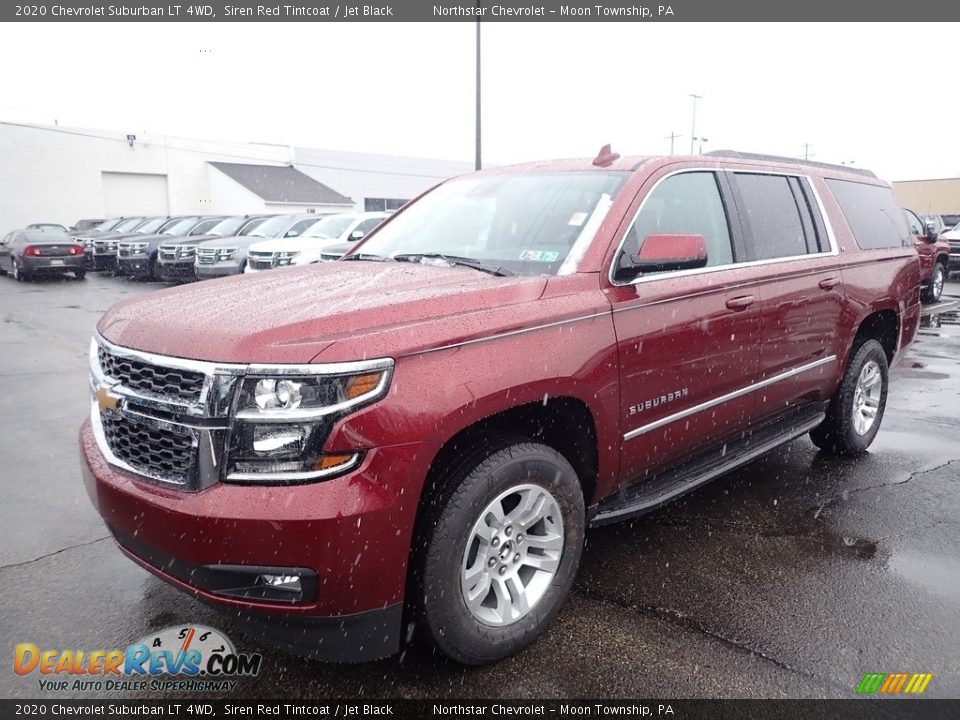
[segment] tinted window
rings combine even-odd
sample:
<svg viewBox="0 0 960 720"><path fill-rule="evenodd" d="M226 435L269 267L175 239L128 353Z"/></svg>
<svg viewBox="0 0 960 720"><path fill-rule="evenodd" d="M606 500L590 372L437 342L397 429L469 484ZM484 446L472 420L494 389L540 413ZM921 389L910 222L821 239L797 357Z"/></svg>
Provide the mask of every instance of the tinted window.
<svg viewBox="0 0 960 720"><path fill-rule="evenodd" d="M799 256L808 254L808 246L796 197L788 177L776 175L737 173L734 177L739 193L738 202L742 203L741 218L749 230L754 258L759 260Z"/></svg>
<svg viewBox="0 0 960 720"><path fill-rule="evenodd" d="M856 182L830 179L826 181L837 200L858 245L862 249L873 249L897 247L910 244L906 219L889 188L864 184Z"/></svg>
<svg viewBox="0 0 960 720"><path fill-rule="evenodd" d="M637 256L645 238L653 234L688 235L702 235L707 248L707 266L730 264L734 261L727 218L715 175L710 172L691 172L672 176L659 183L644 200L638 213L625 239L618 264L630 264L629 255Z"/></svg>
<svg viewBox="0 0 960 720"><path fill-rule="evenodd" d="M359 231L367 234L379 224L384 218L370 218L365 220L358 224L356 228L354 228L354 232Z"/></svg>
<svg viewBox="0 0 960 720"><path fill-rule="evenodd" d="M307 218L296 223L285 233L285 237L295 237L301 235L306 228L317 222L317 218Z"/></svg>

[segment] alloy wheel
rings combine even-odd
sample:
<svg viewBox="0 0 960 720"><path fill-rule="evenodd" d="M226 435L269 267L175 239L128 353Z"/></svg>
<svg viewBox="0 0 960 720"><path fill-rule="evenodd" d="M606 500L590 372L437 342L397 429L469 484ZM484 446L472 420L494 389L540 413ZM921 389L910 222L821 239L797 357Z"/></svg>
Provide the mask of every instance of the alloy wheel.
<svg viewBox="0 0 960 720"><path fill-rule="evenodd" d="M876 421L882 394L883 378L878 364L872 360L864 364L860 372L854 392L852 418L855 431L861 436L868 433Z"/></svg>

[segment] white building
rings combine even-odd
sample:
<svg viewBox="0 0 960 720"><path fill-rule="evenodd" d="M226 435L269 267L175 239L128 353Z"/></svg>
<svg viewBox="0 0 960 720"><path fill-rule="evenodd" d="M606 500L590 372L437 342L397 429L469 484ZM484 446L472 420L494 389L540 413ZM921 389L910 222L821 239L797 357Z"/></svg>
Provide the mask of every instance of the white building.
<svg viewBox="0 0 960 720"><path fill-rule="evenodd" d="M238 214L265 212L316 212L394 208L445 178L472 170L469 163L324 150L255 143L231 143L174 137L4 122L0 121L0 235L33 222L58 222L68 227L81 218L105 218L125 215Z"/></svg>

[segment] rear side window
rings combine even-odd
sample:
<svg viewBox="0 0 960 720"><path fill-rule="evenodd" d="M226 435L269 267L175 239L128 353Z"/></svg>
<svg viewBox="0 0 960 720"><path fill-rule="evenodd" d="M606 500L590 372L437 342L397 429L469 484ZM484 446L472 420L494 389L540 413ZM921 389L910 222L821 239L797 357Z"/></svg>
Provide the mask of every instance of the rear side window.
<svg viewBox="0 0 960 720"><path fill-rule="evenodd" d="M749 230L748 237L752 239L752 252L754 259L760 260L800 256L819 251L811 215L799 185L795 178L780 175L735 173L735 185L738 191L738 202L741 206L741 219Z"/></svg>
<svg viewBox="0 0 960 720"><path fill-rule="evenodd" d="M865 250L899 247L911 244L905 215L897 203L890 188L842 180L828 179L826 183L836 198L859 247Z"/></svg>

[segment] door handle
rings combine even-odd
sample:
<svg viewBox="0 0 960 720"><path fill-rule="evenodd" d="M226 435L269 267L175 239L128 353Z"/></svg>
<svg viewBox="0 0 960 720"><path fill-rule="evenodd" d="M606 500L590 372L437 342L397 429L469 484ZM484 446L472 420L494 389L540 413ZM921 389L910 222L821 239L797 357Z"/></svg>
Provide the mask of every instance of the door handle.
<svg viewBox="0 0 960 720"><path fill-rule="evenodd" d="M732 310L737 310L735 311L743 310L751 306L755 301L755 297L751 295L745 295L747 296L742 296L731 298L726 301L726 307Z"/></svg>
<svg viewBox="0 0 960 720"><path fill-rule="evenodd" d="M819 281L818 285L821 289L825 290L829 290L833 288L839 284L839 280L834 277L830 277Z"/></svg>

